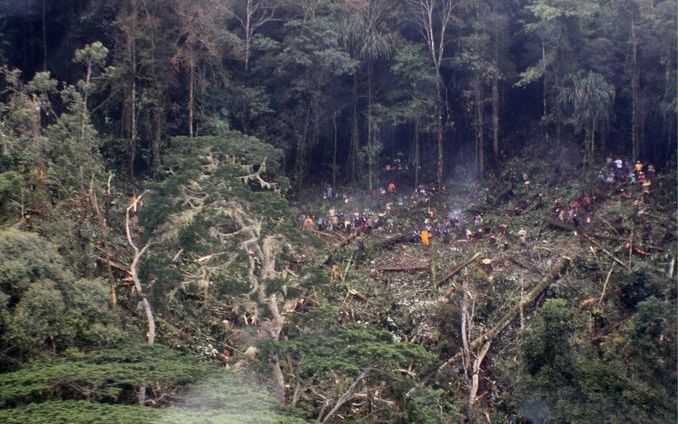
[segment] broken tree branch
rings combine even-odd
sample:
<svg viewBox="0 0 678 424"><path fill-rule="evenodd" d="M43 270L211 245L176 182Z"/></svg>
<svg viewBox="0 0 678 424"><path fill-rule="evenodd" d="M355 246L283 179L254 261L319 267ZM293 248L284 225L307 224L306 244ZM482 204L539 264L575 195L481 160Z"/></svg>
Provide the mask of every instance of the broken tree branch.
<svg viewBox="0 0 678 424"><path fill-rule="evenodd" d="M254 181L258 182L262 189L276 190L277 183L271 183L264 180L261 175L266 172L267 167L266 164L267 158L265 157L262 161L257 171L243 176L237 177L245 183L249 183L250 181Z"/></svg>
<svg viewBox="0 0 678 424"><path fill-rule="evenodd" d="M131 227L131 212L137 210L139 202L148 191L144 191L139 197L135 196L126 210L126 214L125 227L127 240L133 251L133 260L129 268L129 272L132 278L136 290L142 299L142 304L147 320L147 340L150 345L154 344L156 329L154 317L150 303L147 298L142 289L141 282L138 273L138 267L140 260L151 245L151 239L140 249L134 241L132 236Z"/></svg>
<svg viewBox="0 0 678 424"><path fill-rule="evenodd" d="M616 265L616 263L613 263L612 266L607 274L603 287L602 292L597 304L601 305L605 295L608 283Z"/></svg>
<svg viewBox="0 0 678 424"><path fill-rule="evenodd" d="M437 287L441 284L448 280L460 272L466 267L474 262L480 257L481 253L477 252L474 256L469 259L456 267L448 273L441 278L435 282L435 287Z"/></svg>
<svg viewBox="0 0 678 424"><path fill-rule="evenodd" d="M370 371L371 370L367 369L361 372L352 383L349 387L342 395L338 400L333 408L323 417L319 416L318 419L321 423L325 423L348 401L352 398L355 392L356 387L361 381L367 377Z"/></svg>
<svg viewBox="0 0 678 424"><path fill-rule="evenodd" d="M503 315L495 325L470 343L470 349L474 350L487 342L491 341L506 328L515 317L519 315L520 310L534 302L545 290L549 285L558 279L565 272L572 260L564 256L546 277L544 277L527 295L524 300ZM457 361L463 356L459 353L454 356L442 364L438 369L438 375L444 369Z"/></svg>
<svg viewBox="0 0 678 424"><path fill-rule="evenodd" d="M583 234L584 237L596 247L620 265L628 270L630 270L630 269L627 264L623 263L621 260L616 257L611 253L605 249L597 242L587 235Z"/></svg>

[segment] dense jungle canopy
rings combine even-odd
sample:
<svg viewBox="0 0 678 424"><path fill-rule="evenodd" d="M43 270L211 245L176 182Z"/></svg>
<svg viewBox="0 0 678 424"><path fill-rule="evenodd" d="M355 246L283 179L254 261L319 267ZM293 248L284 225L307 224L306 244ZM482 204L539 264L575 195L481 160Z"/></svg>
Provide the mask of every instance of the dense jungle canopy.
<svg viewBox="0 0 678 424"><path fill-rule="evenodd" d="M557 423L672 423L676 421L676 309L678 77L678 5L672 0L0 0L0 422L5 423Z"/></svg>

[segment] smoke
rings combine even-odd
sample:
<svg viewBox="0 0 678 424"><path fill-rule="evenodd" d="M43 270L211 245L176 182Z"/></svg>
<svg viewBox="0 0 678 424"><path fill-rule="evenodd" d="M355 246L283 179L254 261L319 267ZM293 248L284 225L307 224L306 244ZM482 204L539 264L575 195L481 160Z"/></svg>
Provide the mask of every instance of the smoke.
<svg viewBox="0 0 678 424"><path fill-rule="evenodd" d="M528 422L537 423L543 423L548 422L552 419L548 406L542 401L538 399L533 399L522 406L522 411L525 416L528 420Z"/></svg>
<svg viewBox="0 0 678 424"><path fill-rule="evenodd" d="M253 376L248 376L243 373L237 373L225 371L216 373L193 387L189 392L183 395L180 405L164 409L162 417L154 424L178 424L203 422L208 423L232 424L254 423L263 424L280 422L283 415L274 397L270 395L265 387L261 387L255 380Z"/></svg>

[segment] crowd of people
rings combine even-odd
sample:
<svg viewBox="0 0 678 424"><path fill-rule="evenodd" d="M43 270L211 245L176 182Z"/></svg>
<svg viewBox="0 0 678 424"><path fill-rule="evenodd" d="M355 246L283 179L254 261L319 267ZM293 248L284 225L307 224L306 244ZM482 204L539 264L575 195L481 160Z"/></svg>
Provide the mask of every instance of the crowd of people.
<svg viewBox="0 0 678 424"><path fill-rule="evenodd" d="M358 231L364 233L397 233L407 235L412 242L420 243L425 246L429 246L433 237L448 241L453 231L458 228L463 216L459 210L438 216L436 210L432 205L432 201L438 190L434 184L421 184L410 194L402 193L395 181L389 181L385 185L378 188L377 193L380 206L374 209L370 208L360 208L358 203L350 193L340 193L332 186L326 185L323 191L323 199L328 207L326 212L322 213L307 212L299 216L299 227L305 231L336 232L349 234ZM404 219L400 215L399 211L411 211L413 206L426 212L414 223Z"/></svg>
<svg viewBox="0 0 678 424"><path fill-rule="evenodd" d="M428 247L434 238L446 243L453 237L457 238L474 239L486 231L483 225L483 217L481 213L476 213L466 216L460 211L450 211L445 204L435 206L433 200L438 192L437 186L433 184L419 185L412 193L403 193L396 182L392 180L375 190L379 206L372 208L361 208L360 203L349 192L341 193L329 184L325 185L323 196L325 204L321 213L304 213L299 216L299 227L305 231L336 232L350 234L356 232L367 233L395 233L407 235L412 242ZM608 194L617 191L624 197L630 197L635 190L642 194L641 199L649 192L656 175L656 168L651 164L645 164L639 161L632 165L627 161L609 157L597 176L598 186ZM555 219L577 226L586 226L593 223L594 215L594 204L598 198L598 193L594 190L583 192L567 201L556 203L553 210ZM403 219L403 215L412 210L424 211L420 217L412 219ZM524 183L529 185L529 178L523 174Z"/></svg>
<svg viewBox="0 0 678 424"><path fill-rule="evenodd" d="M636 200L641 203L649 193L652 186L652 182L656 177L656 170L654 165L637 161L632 165L627 161L620 158L614 159L607 157L605 166L599 170L597 176L598 186L605 194L618 193L621 197L628 198L632 196L634 192L643 194ZM595 194L585 192L575 197L565 204L555 204L554 213L558 220L578 226L590 225L593 221Z"/></svg>
<svg viewBox="0 0 678 424"><path fill-rule="evenodd" d="M633 165L628 161L618 158L613 160L612 157L607 157L605 166L599 170L597 178L600 183L610 186L617 184L639 184L642 189L642 193L648 194L652 185L652 181L656 176L656 170L653 164L646 164L640 161L636 161ZM627 191L622 187L623 193Z"/></svg>

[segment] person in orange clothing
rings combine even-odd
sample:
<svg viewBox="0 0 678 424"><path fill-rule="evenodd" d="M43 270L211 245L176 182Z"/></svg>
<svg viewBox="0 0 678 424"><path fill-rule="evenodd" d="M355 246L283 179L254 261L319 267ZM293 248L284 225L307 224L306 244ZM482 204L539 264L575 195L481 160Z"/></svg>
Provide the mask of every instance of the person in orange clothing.
<svg viewBox="0 0 678 424"><path fill-rule="evenodd" d="M390 193L395 193L397 189L395 182L391 181L390 181L387 186L387 192Z"/></svg>
<svg viewBox="0 0 678 424"><path fill-rule="evenodd" d="M423 229L422 229L420 234L421 242L424 247L428 247L430 243L430 235L429 231L425 228Z"/></svg>

